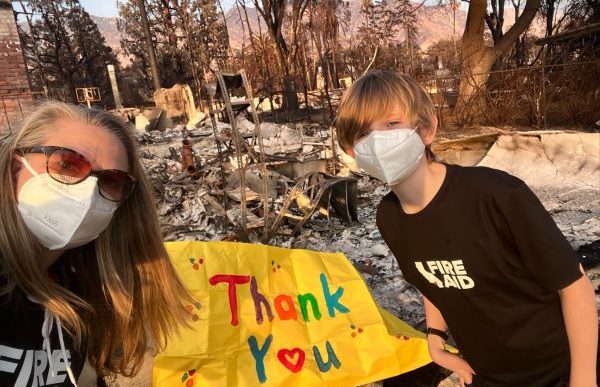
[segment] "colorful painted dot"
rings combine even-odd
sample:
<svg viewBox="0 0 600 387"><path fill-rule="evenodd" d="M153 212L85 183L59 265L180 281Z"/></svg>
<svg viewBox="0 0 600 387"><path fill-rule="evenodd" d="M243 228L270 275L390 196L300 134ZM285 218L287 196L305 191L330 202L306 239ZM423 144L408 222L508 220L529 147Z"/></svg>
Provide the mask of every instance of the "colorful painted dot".
<svg viewBox="0 0 600 387"><path fill-rule="evenodd" d="M194 384L193 376L196 372L196 370L194 369L190 369L190 370L182 375L182 383L185 382L186 387L192 387Z"/></svg>
<svg viewBox="0 0 600 387"><path fill-rule="evenodd" d="M276 272L276 268L274 268L272 269L274 273Z"/></svg>
<svg viewBox="0 0 600 387"><path fill-rule="evenodd" d="M361 333L363 332L363 328L358 327L360 328L356 329L358 328L353 324L350 326L353 331L351 334L352 337L356 337L357 333ZM357 330L357 332L353 330L358 329Z"/></svg>
<svg viewBox="0 0 600 387"><path fill-rule="evenodd" d="M192 265L193 269L195 270L199 270L199 265L202 265L204 261L202 260L204 259L199 259L196 261L197 260L193 257L189 257L189 260Z"/></svg>
<svg viewBox="0 0 600 387"><path fill-rule="evenodd" d="M279 265L277 265L277 268L280 269L282 267Z"/></svg>
<svg viewBox="0 0 600 387"><path fill-rule="evenodd" d="M200 309L201 305L201 304L197 302L192 305L193 304L187 304L185 307L187 312L191 314L191 317L193 321L198 321L199 319L199 318L198 314L194 313L194 306L196 309Z"/></svg>
<svg viewBox="0 0 600 387"><path fill-rule="evenodd" d="M272 259L272 265L276 264L275 263L274 259L273 261Z"/></svg>

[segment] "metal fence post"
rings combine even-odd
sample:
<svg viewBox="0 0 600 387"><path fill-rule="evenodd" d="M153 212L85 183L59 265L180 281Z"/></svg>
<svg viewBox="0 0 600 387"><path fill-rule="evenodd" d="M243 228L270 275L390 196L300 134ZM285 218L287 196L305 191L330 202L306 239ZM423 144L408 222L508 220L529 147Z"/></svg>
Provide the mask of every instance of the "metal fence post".
<svg viewBox="0 0 600 387"><path fill-rule="evenodd" d="M542 128L546 128L547 105L547 102L545 86L545 66L546 62L545 59L545 54L546 50L543 50L542 54L541 75L541 87L542 109Z"/></svg>
<svg viewBox="0 0 600 387"><path fill-rule="evenodd" d="M2 106L4 114L8 129L9 133L9 135L12 135L12 130L10 121L6 108L4 96L0 96L0 98L2 102Z"/></svg>

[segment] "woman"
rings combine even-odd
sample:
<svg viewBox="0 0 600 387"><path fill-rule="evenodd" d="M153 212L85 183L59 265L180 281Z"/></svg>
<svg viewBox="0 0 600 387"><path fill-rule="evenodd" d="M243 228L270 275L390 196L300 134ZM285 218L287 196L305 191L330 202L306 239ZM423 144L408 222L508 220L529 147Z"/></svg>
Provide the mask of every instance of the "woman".
<svg viewBox="0 0 600 387"><path fill-rule="evenodd" d="M0 385L75 385L86 358L100 375L111 371L129 375L136 374L149 345L160 351L167 339L186 318L185 305L190 296L179 280L164 248L149 183L138 158L135 142L124 121L109 113L58 102L44 102L35 108L24 120L18 133L3 144L0 149L0 303Z"/></svg>

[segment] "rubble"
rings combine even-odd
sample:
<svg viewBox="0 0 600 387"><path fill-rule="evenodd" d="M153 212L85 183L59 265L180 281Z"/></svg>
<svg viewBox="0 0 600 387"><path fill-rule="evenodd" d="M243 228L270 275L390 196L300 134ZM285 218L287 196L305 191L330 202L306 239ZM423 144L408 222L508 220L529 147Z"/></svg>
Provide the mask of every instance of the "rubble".
<svg viewBox="0 0 600 387"><path fill-rule="evenodd" d="M173 119L174 121L179 119L188 120L195 118L196 114L196 109L193 96L191 89L188 85L175 84L172 88L161 88L154 93L154 100L156 107L165 110L167 118Z"/></svg>
<svg viewBox="0 0 600 387"><path fill-rule="evenodd" d="M135 118L135 122L137 133L142 133L146 131L151 131L156 130L161 132L166 130L166 128L173 126L173 122L166 114L164 109L159 107L157 108L143 109Z"/></svg>
<svg viewBox="0 0 600 387"><path fill-rule="evenodd" d="M279 125L262 123L265 148L271 143L276 151L267 156L267 194L270 206L268 243L284 247L306 248L321 251L341 251L352 261L370 286L376 301L415 327L422 324L423 317L420 296L404 279L375 225L375 209L382 196L388 192L385 186L363 174L352 174L350 167L343 167L336 177L326 174L331 168L331 141L327 126L316 124ZM162 132L152 131L138 135L144 164L150 175L158 200L157 207L163 220L165 240L219 240L246 237L240 234L240 180L236 162L225 162L221 168L213 132L206 121L192 132L180 126ZM553 180L539 180L548 184L532 184L526 179L576 251L581 247L588 255L588 274L596 286L600 285L600 270L592 268L600 257L589 258L600 250L588 247L600 240L600 199L596 190L581 185L568 187L552 184ZM263 215L263 181L260 167L245 154L245 182L248 240L259 243L262 239ZM355 181L355 191L342 195L345 210L336 210L332 200L336 195L318 191L332 181L347 183ZM182 170L181 149L185 138L200 164L195 178ZM510 143L506 139L498 144L489 137L466 140L470 152L482 152L471 144L477 143L486 150L493 145ZM597 177L597 162L592 160L579 170ZM218 122L218 131L223 137L231 136L230 124ZM321 150L310 155L302 154L307 142ZM245 118L239 118L240 128L249 132L253 124ZM479 160L445 152L453 157L476 164ZM451 144L455 153L462 152L457 141ZM232 161L233 151L224 149L223 154ZM589 177L584 180L584 185L599 184ZM299 175L300 169L311 165L309 172ZM354 176L358 178L348 180L339 175ZM519 170L512 172L519 176Z"/></svg>
<svg viewBox="0 0 600 387"><path fill-rule="evenodd" d="M150 122L147 117L141 114L139 114L135 116L135 127L138 132L142 132L146 131L150 124Z"/></svg>
<svg viewBox="0 0 600 387"><path fill-rule="evenodd" d="M340 160L335 164L329 127L317 123L288 125L261 123L267 171L268 222L269 234L263 239L265 223L263 205L264 195L262 170L255 157L261 151L254 134L255 125L241 114L235 121L253 154L246 150L242 157L247 221L245 230L241 229L241 175L232 145L232 125L217 120L214 132L210 122L202 121L191 131L179 125L166 130L145 132L138 135L143 162L150 176L158 200L157 207L163 222L165 240L244 240L287 247L344 253L362 275L378 303L417 329L425 329L424 313L420 293L403 278L394 257L386 246L375 224L376 207L389 188L358 171L352 159L337 149ZM544 152L510 144L523 139L502 138L506 133L497 132L473 138L442 142L434 147L440 159L466 165L473 165L496 157L495 153L510 151L517 154L505 156L512 161L510 172L524 179L533 189L579 255L595 288L600 289L600 199L596 188L599 164L589 146L576 146L578 154L569 153L568 149L561 153L567 162L551 157L551 148ZM185 138L197 161L196 177L183 171L182 142ZM552 168L552 162L519 159L530 157L531 153L557 163L554 175L544 175L536 168ZM544 142L534 135L525 142L532 146L539 146ZM337 166L337 176L332 175L332 164ZM339 198L341 207L335 208L335 198ZM332 189L337 183L342 189L336 192ZM563 170L565 162L572 170ZM554 138L554 143L559 144L563 140ZM223 143L221 151L216 146Z"/></svg>
<svg viewBox="0 0 600 387"><path fill-rule="evenodd" d="M238 163L233 150L231 125L217 120L215 130L211 130L207 121L203 121L192 131L181 125L162 131L151 131L139 133L140 153L154 187L158 199L157 207L163 220L165 240L220 240L240 232L242 189ZM272 233L290 235L310 218L315 211L325 218L330 216L330 210L336 214L341 213L345 220L356 220L356 215L350 214L336 202L332 187L348 181L344 178L330 178L323 192L315 191L319 198L301 198L299 203L296 199L285 205L285 198L293 188L299 167L284 168L285 164L302 165L301 160L309 158L320 166L316 168L324 181L328 162L319 157L331 155L328 131L317 124L301 125L293 127L268 123L264 125L263 145L272 149L267 155L267 196L273 211L270 216L272 222L281 213L284 217L271 229ZM262 204L264 195L262 171L253 154L244 153L241 161L244 166L244 188L249 230L258 231L259 225L264 225ZM258 151L259 145L253 134L255 125L244 117L238 117L237 124L252 149ZM248 235L251 241L258 241L265 236L258 233ZM304 139L309 139L313 144L308 148L302 144ZM309 209L302 209L302 199L306 199ZM214 133L223 147L219 151ZM345 202L348 190L342 188ZM307 149L312 150L307 154L302 153Z"/></svg>
<svg viewBox="0 0 600 387"><path fill-rule="evenodd" d="M389 254L389 249L385 246L383 244L377 243L371 247L371 252L374 256L381 257L385 257Z"/></svg>
<svg viewBox="0 0 600 387"><path fill-rule="evenodd" d="M188 139L184 139L182 143L181 157L182 169L184 171L191 175L195 176L201 167L201 166L196 157L190 145L190 141Z"/></svg>
<svg viewBox="0 0 600 387"><path fill-rule="evenodd" d="M557 131L553 132L544 131L540 132L521 132L509 135L501 134L478 165L486 166L504 170L525 181L540 198L548 210L554 217L559 227L574 248L600 239L600 170L600 134Z"/></svg>
<svg viewBox="0 0 600 387"><path fill-rule="evenodd" d="M320 123L296 123L280 124L258 121L256 110L270 110L271 100L257 98L231 97L229 113L220 103L211 103L208 114L196 111L189 86L176 85L173 89L163 89L155 94L157 109L122 109L116 112L136 125L141 158L153 186L165 240L235 240L320 251L344 253L362 275L379 304L417 329L426 328L421 294L404 279L395 260L375 225L376 208L382 197L390 191L387 187L359 170L353 158L342 151L334 140L331 126ZM439 141L432 148L441 161L465 165L481 165L502 169L522 179L531 186L581 259L596 289L600 289L600 187L599 134L533 132L517 133L487 127L484 132L471 137ZM219 86L214 86L213 94L224 98ZM225 75L227 82L238 81L232 74ZM325 101L311 94L323 105Z"/></svg>
<svg viewBox="0 0 600 387"><path fill-rule="evenodd" d="M207 115L203 112L196 112L196 114L190 118L186 125L186 129L191 130L192 130L200 126L203 121L207 118Z"/></svg>

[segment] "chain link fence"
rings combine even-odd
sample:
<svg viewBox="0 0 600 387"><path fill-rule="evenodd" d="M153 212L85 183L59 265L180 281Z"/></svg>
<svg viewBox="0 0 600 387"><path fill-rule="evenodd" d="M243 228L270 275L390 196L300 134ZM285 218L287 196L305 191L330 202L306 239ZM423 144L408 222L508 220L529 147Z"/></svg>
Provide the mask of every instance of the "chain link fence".
<svg viewBox="0 0 600 387"><path fill-rule="evenodd" d="M539 65L518 68L493 71L483 74L473 74L474 76L483 75L488 79L484 86L476 89L471 101L478 100L482 107L474 108L470 121L475 124L495 126L504 126L508 125L541 128L552 126L573 126L593 127L600 119L600 59L594 61ZM460 81L460 75L452 74L446 69L438 70L432 75L418 77L419 81L429 92L438 110L441 128L464 123L456 118L456 105L458 100ZM16 123L22 118L25 111L37 100L44 97L43 91L29 93L0 95L0 138L9 135L14 131Z"/></svg>
<svg viewBox="0 0 600 387"><path fill-rule="evenodd" d="M600 118L600 61L583 62L548 65L539 65L527 67L494 71L484 74L473 74L487 76L487 81L483 87L476 87L475 92L470 101L478 101L482 106L472 112L469 118L473 123L494 126L510 125L543 128L549 126L559 126L572 125L588 127L593 126ZM460 124L456 118L456 107L461 76L448 74L445 70L438 70L433 78L427 77L419 79L429 92L439 110L441 125Z"/></svg>

